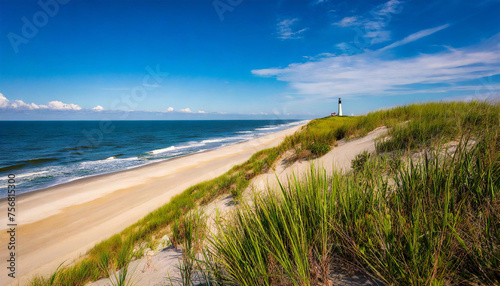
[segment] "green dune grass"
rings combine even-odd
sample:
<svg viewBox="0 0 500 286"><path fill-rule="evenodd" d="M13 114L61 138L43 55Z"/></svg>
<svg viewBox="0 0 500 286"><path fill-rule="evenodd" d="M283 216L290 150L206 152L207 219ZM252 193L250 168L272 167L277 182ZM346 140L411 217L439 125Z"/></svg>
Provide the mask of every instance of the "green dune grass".
<svg viewBox="0 0 500 286"><path fill-rule="evenodd" d="M106 276L110 272L126 266L130 254L140 256L141 252L132 254L133 248L145 242L150 245L186 213L198 206L206 204L221 194L230 193L237 199L253 177L269 170L282 154L289 150L295 150L296 158L320 156L327 152L340 139L361 136L380 126L391 127L387 138L381 139L377 145L377 151L416 150L459 139L464 136L476 140L490 136L488 148L497 152L500 105L481 102L441 102L437 103L414 104L370 113L364 116L350 117L329 117L313 120L300 132L286 138L282 144L256 153L246 162L233 168L222 176L193 186L171 199L171 201L119 233L99 243L77 262L70 266L62 267L50 277L34 277L28 285L82 285ZM347 233L333 233L339 239L332 245L331 219L327 226L322 222L310 222L318 224L315 233L321 228L321 235L315 237L306 233L299 233L297 229L287 229L288 234L294 241L293 248L268 259L272 263L268 267L278 267L284 277L266 277L265 281L279 281L283 278L294 283L314 284L315 279L326 279L325 269L311 266L312 261L324 266L331 258L330 254L333 248L336 255L343 255L349 261L358 261L357 265L381 280L392 284L448 281L449 277L440 272L443 268L434 268L432 279L427 282L421 279L429 278L426 271L414 274L409 267L430 261L428 249L418 248L423 243L435 243L436 237L432 236L432 241L411 244L417 248L404 248L416 252L411 263L404 259L404 264L399 260L392 261L390 256L385 258L370 253L366 245L376 244L379 249L388 248L387 241L391 239L385 230L394 223L410 227L413 233L409 233L401 226L396 234L408 239L436 229L420 229L421 224L413 227L410 219L424 219L422 212L430 202L422 201L422 205L412 206L414 211L402 220L395 214L391 216L394 209L388 208L406 206L407 199L396 205L385 203L384 211L389 212L389 218L381 211L373 212L362 208L382 204L381 193L375 190L369 191L354 186L363 182L382 180L376 176L363 173L367 177L360 181L345 178L339 174L334 175L335 181L350 191L335 198L345 200L345 215L336 217L345 221L342 225L363 223L364 234L358 237L352 233L353 228L346 228ZM253 253L254 257L244 257L258 274L265 265L258 261L259 256ZM416 181L408 179L404 194L418 198L420 189L412 190ZM477 259L470 252L483 254L483 248L472 247L465 252L463 259ZM446 215L446 223L438 229L450 228L450 223L463 218L452 213ZM491 277L491 274L481 274L465 268L469 276L465 275L463 279ZM456 175L453 187L468 183L470 178ZM315 249L306 249L310 239L324 241ZM276 199L274 209L264 210L270 212L278 211L281 201ZM281 229L270 228L278 242ZM486 194L471 191L465 193L479 198ZM380 265L386 265L390 274L380 273ZM402 246L389 244L391 249L402 251ZM433 221L443 223L444 218L431 216ZM484 157L472 157L482 165ZM411 176L420 169L405 170ZM444 247L443 243L450 243L455 240L442 240L439 247ZM358 248L346 248L348 243L356 245L360 244ZM369 221L378 220L371 226L362 219ZM282 214L292 219L297 214ZM435 264L442 261L443 257L437 256ZM230 279L249 285L236 279L235 273ZM448 201L455 191L449 190ZM358 204L354 199L369 202ZM464 163L464 161L456 161L451 165ZM379 188L381 182L370 186ZM348 249L360 251L359 253L349 252ZM291 258L287 256L290 250L293 254ZM443 199L436 194L436 199ZM433 211L439 210L440 204ZM460 237L458 230L455 237ZM317 274L310 274L313 269ZM435 182L429 179L428 184ZM316 197L320 194L309 194ZM337 230L341 232L340 225Z"/></svg>
<svg viewBox="0 0 500 286"><path fill-rule="evenodd" d="M255 198L252 205L239 208L234 216L219 224L219 234L211 240L212 255L224 271L222 280L228 285L326 285L332 271L348 271L354 269L388 285L448 285L452 284L493 285L500 283L500 170L498 136L486 136L470 150L463 143L452 155L429 154L419 161L401 165L392 176L387 176L387 161L381 157L372 157L355 173L343 174L335 173L327 175L324 170L312 168L305 180L290 179L286 187L281 186L280 190L269 190L262 196Z"/></svg>

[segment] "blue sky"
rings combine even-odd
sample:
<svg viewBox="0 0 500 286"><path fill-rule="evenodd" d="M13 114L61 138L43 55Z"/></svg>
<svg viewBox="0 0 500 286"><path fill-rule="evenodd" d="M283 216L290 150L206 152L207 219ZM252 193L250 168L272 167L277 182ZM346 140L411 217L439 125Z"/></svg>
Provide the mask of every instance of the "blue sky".
<svg viewBox="0 0 500 286"><path fill-rule="evenodd" d="M407 103L434 100L498 100L500 88L500 0L457 1L420 1L416 0L356 1L315 0L301 1L253 1L247 0L183 1L38 0L1 0L0 5L0 120L39 119L200 119L312 118L325 116L335 111L338 98L342 96L344 113L357 115L378 109Z"/></svg>

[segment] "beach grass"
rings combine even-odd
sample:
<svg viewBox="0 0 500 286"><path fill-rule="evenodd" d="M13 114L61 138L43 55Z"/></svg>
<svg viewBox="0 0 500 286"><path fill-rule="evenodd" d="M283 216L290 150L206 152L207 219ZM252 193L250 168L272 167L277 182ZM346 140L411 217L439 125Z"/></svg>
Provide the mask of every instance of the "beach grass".
<svg viewBox="0 0 500 286"><path fill-rule="evenodd" d="M416 150L436 144L458 139L461 135L476 132L480 129L486 128L485 133L499 123L500 105L483 102L432 102L421 104L412 104L369 113L365 116L347 117L327 117L313 120L308 124L303 132L287 137L282 148L292 148L300 144L303 150L313 149L316 145L325 145L332 146L337 140L363 136L378 127L383 126L390 128L389 135L376 146L379 151L403 150ZM329 150L325 148L316 155L322 155Z"/></svg>
<svg viewBox="0 0 500 286"><path fill-rule="evenodd" d="M197 254L201 252L207 233L206 224L207 226L207 218L201 209L196 209L183 216L180 221L175 221L173 231L172 240L175 246L177 247L181 246L182 252L182 258L179 263L179 269L181 276L182 285L193 285L193 277L198 267L198 263Z"/></svg>
<svg viewBox="0 0 500 286"><path fill-rule="evenodd" d="M454 153L426 153L424 157L399 166L393 175L387 177L386 158L376 157L365 159L356 172L327 174L323 169L313 167L303 180L293 177L277 190L270 190L254 199L252 205L239 208L234 215L218 225L218 234L210 241L217 262L223 265L229 285L321 285L338 284L330 276L331 271L358 272L388 285L447 285L454 284L491 285L500 283L500 174L498 134L491 137L485 136L469 150L464 139Z"/></svg>
<svg viewBox="0 0 500 286"><path fill-rule="evenodd" d="M370 113L364 116L350 117L329 117L312 120L299 132L286 138L279 146L257 152L246 162L233 168L226 173L214 179L192 186L180 194L173 197L170 202L152 212L121 232L99 243L77 262L58 270L55 274L54 285L80 285L108 276L99 268L99 264L108 263L108 269L115 270L121 269L126 263L126 255L143 242L151 244L169 230L175 221L181 220L183 216L200 205L205 205L221 194L230 193L237 200L254 177L271 169L276 161L288 150L295 150L296 159L320 156L327 152L339 140L362 136L379 126L387 126L391 128L386 138L380 138L376 148L381 152L399 150L416 150L459 139L466 134L475 140L479 137L478 130L486 134L498 134L500 105L483 102L439 102L437 103L414 104ZM305 281L310 270L308 264L304 262L299 272L290 276L293 281ZM304 237L294 236L299 248L293 250L304 259ZM355 196L363 200L370 199L361 193L354 191L348 196ZM35 281L46 281L42 276L31 280L36 285ZM325 247L322 252L307 254L316 257L325 251ZM297 256L294 263L300 263ZM271 259L285 259L278 256ZM140 251L132 255L140 256ZM372 180L378 180L374 174ZM286 271L291 271L288 264Z"/></svg>

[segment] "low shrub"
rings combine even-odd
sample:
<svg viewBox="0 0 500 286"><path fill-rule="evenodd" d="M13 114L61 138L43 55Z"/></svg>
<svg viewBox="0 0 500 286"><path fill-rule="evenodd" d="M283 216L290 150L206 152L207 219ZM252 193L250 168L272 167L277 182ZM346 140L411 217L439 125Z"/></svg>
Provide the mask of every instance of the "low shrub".
<svg viewBox="0 0 500 286"><path fill-rule="evenodd" d="M357 173L363 170L365 166L371 155L369 152L365 151L355 156L357 157L351 161L351 167L355 173Z"/></svg>
<svg viewBox="0 0 500 286"><path fill-rule="evenodd" d="M322 143L317 143L315 142L310 144L306 147L311 151L311 153L317 156L321 156L327 153L331 150L331 147L329 145Z"/></svg>

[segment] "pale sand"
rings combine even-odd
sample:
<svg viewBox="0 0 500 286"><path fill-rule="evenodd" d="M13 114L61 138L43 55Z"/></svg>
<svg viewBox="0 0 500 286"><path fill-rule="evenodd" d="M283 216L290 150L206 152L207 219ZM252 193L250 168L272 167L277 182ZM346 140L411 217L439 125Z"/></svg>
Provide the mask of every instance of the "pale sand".
<svg viewBox="0 0 500 286"><path fill-rule="evenodd" d="M193 185L222 175L235 165L245 162L257 151L279 145L285 137L300 129L301 125L237 144L231 145L215 150L195 154L120 172L82 179L44 190L17 197L17 232L16 249L17 265L15 281L5 278L0 280L0 285L24 281L35 274L49 274L64 260L67 264L83 254L98 242L119 232L170 200L175 195ZM0 262L3 277L7 277L6 249ZM2 230L0 237L1 245L7 246L8 238L6 231ZM6 210L6 201L2 200L0 204L2 209ZM0 222L3 228L7 223L4 217Z"/></svg>
<svg viewBox="0 0 500 286"><path fill-rule="evenodd" d="M281 184L286 184L288 177L293 179L293 175L299 178L308 172L311 168L311 164L316 167L324 168L327 174L332 174L333 171L342 172L351 170L351 161L359 154L365 151L372 153L375 152L375 139L379 138L387 133L387 127L380 127L368 133L365 137L355 138L348 141L343 139L337 142L338 145L334 147L328 153L321 157L310 161L298 161L287 167L283 160L275 166L275 170L258 176L253 180L251 186L254 190L259 191L265 190L267 187L271 188L275 188L279 187L278 183L278 179Z"/></svg>
<svg viewBox="0 0 500 286"><path fill-rule="evenodd" d="M279 159L274 166L274 170L270 170L266 173L256 176L245 191L242 199L250 204L253 192L262 192L269 188L277 191L278 185L278 179L285 186L289 177L295 176L300 180L310 169L312 164L325 169L328 176L334 171L345 172L351 170L351 162L356 156L364 151L372 153L375 151L375 139L387 133L387 128L381 127L374 130L363 137L352 139L348 141L342 140L329 152L322 157L312 160L298 161L290 165L286 165L286 155ZM155 255L142 258L132 262L128 269L133 282L137 285L169 285L182 286L181 277L179 270L179 264L181 257L181 252L170 246ZM204 212L208 218L208 228L211 234L217 232L214 223L216 216L226 217L240 205L235 204L231 196L226 194L216 199L203 208ZM380 285L367 278L351 277L340 273L332 274L333 285L351 285L355 286L368 285ZM112 285L108 279L102 279L87 286L108 286ZM202 281L197 274L194 279Z"/></svg>

